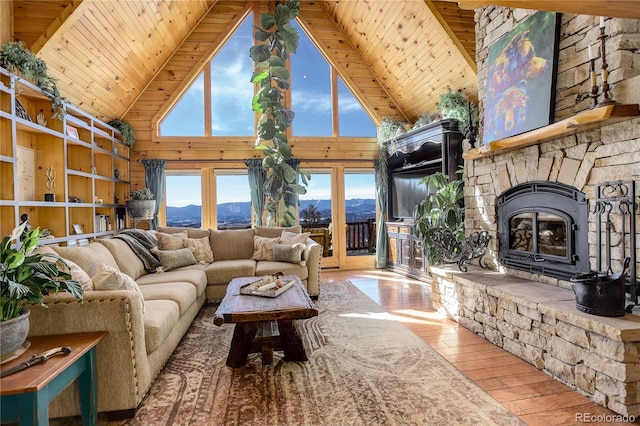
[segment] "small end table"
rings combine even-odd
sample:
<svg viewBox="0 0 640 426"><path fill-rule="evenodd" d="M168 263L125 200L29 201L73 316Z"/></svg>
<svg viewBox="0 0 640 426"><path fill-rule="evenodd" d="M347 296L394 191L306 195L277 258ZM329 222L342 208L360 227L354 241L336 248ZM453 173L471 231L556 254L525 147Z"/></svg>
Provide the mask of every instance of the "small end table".
<svg viewBox="0 0 640 426"><path fill-rule="evenodd" d="M81 408L84 425L97 425L97 415L96 345L109 333L105 331L46 336L28 337L31 345L21 356L4 364L0 370L8 369L29 359L35 354L39 354L55 347L69 346L72 352L68 355L56 355L45 361L0 379L0 422L19 421L20 425L48 425L48 404L74 380L78 378Z"/></svg>

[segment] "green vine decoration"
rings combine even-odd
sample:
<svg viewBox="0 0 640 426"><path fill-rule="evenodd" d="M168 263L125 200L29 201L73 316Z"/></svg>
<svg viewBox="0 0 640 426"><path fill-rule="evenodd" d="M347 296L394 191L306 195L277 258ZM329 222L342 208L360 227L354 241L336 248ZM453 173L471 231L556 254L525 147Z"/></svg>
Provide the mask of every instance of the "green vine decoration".
<svg viewBox="0 0 640 426"><path fill-rule="evenodd" d="M132 126L127 122L123 120L119 119L114 119L107 124L121 132L123 143L130 147L134 145L136 139L134 130Z"/></svg>
<svg viewBox="0 0 640 426"><path fill-rule="evenodd" d="M442 112L444 116L450 118L458 120L460 124L459 129L464 136L471 128L477 126L478 116L478 109L464 96L460 90L453 92L450 88L446 93L441 94L438 107Z"/></svg>
<svg viewBox="0 0 640 426"><path fill-rule="evenodd" d="M289 22L299 16L300 4L298 0L275 3L275 13L264 13L259 16L260 27L255 27L254 39L260 43L251 47L250 56L255 63L255 70L250 81L258 86L258 90L252 101L252 110L261 114L257 126L257 137L255 148L264 153L263 166L266 173L264 188L268 198L265 207L268 213L267 226L290 226L296 223L296 206L286 205L285 198L286 193L305 194L307 181L310 177L308 173L296 170L286 162L292 158L292 149L288 143L287 130L292 124L295 115L293 111L284 107L285 92L290 89L290 74L286 66L290 54L296 53L299 42L299 35ZM302 185L297 183L300 176L302 180Z"/></svg>
<svg viewBox="0 0 640 426"><path fill-rule="evenodd" d="M56 84L56 79L48 74L47 66L45 62L36 56L20 42L8 42L0 47L0 65L9 71L16 74L20 74L27 79L33 80L35 83L51 101L53 113L52 117L62 120L65 114L64 105L65 99L61 96Z"/></svg>

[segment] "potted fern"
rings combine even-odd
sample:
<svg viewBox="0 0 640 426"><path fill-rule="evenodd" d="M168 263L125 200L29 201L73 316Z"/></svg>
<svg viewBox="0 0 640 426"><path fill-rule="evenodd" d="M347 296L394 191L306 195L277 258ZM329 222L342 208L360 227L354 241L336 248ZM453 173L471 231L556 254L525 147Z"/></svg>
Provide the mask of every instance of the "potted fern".
<svg viewBox="0 0 640 426"><path fill-rule="evenodd" d="M29 310L25 308L30 304L36 303L45 306L43 302L45 295L58 292L62 290L68 292L79 299L83 299L83 291L81 285L72 279L68 269L60 271L58 264L46 259L51 258L58 259L66 266L63 259L53 254L42 255L33 253L38 243L41 232L39 228L26 231L27 221L12 230L11 235L3 238L0 249L0 356L4 356L13 352L22 346L28 334L29 328ZM23 235L23 242L16 247L12 246L13 242L18 242Z"/></svg>

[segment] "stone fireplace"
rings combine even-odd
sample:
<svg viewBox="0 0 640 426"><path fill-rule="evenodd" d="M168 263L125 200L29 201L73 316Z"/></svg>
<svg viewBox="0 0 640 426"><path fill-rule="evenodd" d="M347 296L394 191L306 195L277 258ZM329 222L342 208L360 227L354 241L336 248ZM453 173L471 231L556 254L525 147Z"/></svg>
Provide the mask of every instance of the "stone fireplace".
<svg viewBox="0 0 640 426"><path fill-rule="evenodd" d="M597 208L600 202L599 188L609 183L626 182L640 189L640 122L637 105L640 101L640 24L637 20L607 19L609 74L613 100L630 106L631 116L584 121L590 106L587 102L576 102L577 95L589 91L588 46L595 43L598 30L595 17L563 15L561 19L561 36L556 85L555 123L565 125L559 135L550 137L546 134L516 147L468 156L471 147L465 148L465 223L467 232L488 231L493 238L483 260L490 269L470 268L467 274L450 267L431 267L434 307L477 334L528 362L618 413L640 416L640 313L617 318L600 317L578 311L570 277L590 270L621 271L625 257L632 253L640 260L640 213L632 216L634 231L630 232L623 216L617 212L607 217L608 240L600 237L602 229ZM476 10L476 31L480 110L482 115L489 45L531 14L527 10L486 7ZM640 269L637 261L631 266L633 281L637 280ZM634 192L632 205L639 205L640 201Z"/></svg>

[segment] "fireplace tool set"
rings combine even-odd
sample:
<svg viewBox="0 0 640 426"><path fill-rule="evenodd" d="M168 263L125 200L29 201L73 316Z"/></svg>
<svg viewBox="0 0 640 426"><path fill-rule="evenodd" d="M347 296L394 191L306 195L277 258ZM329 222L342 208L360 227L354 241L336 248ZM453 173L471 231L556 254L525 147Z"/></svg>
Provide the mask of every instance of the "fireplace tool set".
<svg viewBox="0 0 640 426"><path fill-rule="evenodd" d="M573 278L577 309L583 312L603 316L624 316L625 312L631 312L638 303L638 287L636 265L636 214L639 206L636 200L634 181L617 181L597 184L594 211L596 218L596 259L598 272L578 275ZM612 270L613 250L625 257L621 271L616 273ZM630 296L627 304L627 292ZM627 282L627 272L630 277Z"/></svg>

